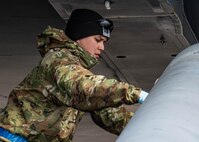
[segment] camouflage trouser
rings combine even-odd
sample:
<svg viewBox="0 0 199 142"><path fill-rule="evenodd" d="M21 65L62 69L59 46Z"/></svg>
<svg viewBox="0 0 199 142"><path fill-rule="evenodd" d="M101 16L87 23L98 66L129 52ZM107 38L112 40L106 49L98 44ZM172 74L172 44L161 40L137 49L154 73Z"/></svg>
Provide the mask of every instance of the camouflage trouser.
<svg viewBox="0 0 199 142"><path fill-rule="evenodd" d="M9 115L6 109L0 113L0 119L1 117L0 123L0 127L2 127L5 129L10 131L10 132L19 134L27 138L28 138L29 141L34 142L71 142L74 133L77 125L84 113L72 108L63 106L55 109L51 114L46 117L44 121L38 120L40 119L30 122L29 122L17 119L20 117L11 115L16 113L14 113L10 112L16 110L13 108L8 110L10 115ZM23 121L24 123L20 125L19 121ZM12 123L14 122L18 121L17 122L19 123Z"/></svg>
<svg viewBox="0 0 199 142"><path fill-rule="evenodd" d="M20 134L26 137L29 141L34 142L72 142L73 135L77 126L77 125L85 113L70 107L65 107L65 106L54 108L52 112L45 117L45 119L40 119L43 117L36 119L26 118L22 118L23 116L19 116L18 108L10 103L0 114L0 126L7 130L11 132ZM132 117L133 113L128 111L122 106L114 108L106 108L98 111L90 112L93 120L95 123L104 129L114 134L120 134L120 133L126 125L130 118Z"/></svg>

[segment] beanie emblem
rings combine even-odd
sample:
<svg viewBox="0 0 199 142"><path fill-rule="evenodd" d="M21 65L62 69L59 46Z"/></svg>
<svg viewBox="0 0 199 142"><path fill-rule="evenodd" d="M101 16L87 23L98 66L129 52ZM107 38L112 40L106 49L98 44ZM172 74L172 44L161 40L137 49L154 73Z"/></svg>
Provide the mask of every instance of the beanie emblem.
<svg viewBox="0 0 199 142"><path fill-rule="evenodd" d="M101 28L102 26L102 32L103 30L102 35L109 38L110 38L110 34L113 28L113 24L112 21L105 19L101 19L97 21L101 22L100 23Z"/></svg>

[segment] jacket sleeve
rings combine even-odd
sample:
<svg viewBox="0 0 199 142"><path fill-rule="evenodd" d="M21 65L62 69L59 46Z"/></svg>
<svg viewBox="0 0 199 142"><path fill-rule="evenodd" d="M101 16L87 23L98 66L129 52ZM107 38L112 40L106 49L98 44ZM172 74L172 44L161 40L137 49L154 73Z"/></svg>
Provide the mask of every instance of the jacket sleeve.
<svg viewBox="0 0 199 142"><path fill-rule="evenodd" d="M124 105L122 105L118 107L111 107L102 109L98 111L93 111L90 113L93 121L99 126L104 129L110 132L111 133L118 135L120 134L131 118L134 114L133 112L127 111Z"/></svg>
<svg viewBox="0 0 199 142"><path fill-rule="evenodd" d="M141 89L127 83L123 82L119 82L114 79L108 79L104 76L100 75L94 75L88 70L84 68L79 64L75 62L71 62L68 58L64 58L54 61L50 64L49 70L52 72L54 80L56 84L57 89L61 92L54 94L56 98L62 98L58 100L60 101L68 106L71 106L80 110L85 111L91 111L98 110L103 108L117 106L123 104L131 104L136 103L139 98L140 93ZM50 62L47 59L46 62ZM59 97L61 93L62 97Z"/></svg>

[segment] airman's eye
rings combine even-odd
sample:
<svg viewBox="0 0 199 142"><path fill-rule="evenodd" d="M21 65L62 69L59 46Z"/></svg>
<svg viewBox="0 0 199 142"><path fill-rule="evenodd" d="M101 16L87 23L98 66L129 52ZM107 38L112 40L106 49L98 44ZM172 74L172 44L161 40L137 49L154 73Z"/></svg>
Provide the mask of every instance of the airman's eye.
<svg viewBox="0 0 199 142"><path fill-rule="evenodd" d="M94 39L97 41L95 42L100 42L102 40L98 38Z"/></svg>

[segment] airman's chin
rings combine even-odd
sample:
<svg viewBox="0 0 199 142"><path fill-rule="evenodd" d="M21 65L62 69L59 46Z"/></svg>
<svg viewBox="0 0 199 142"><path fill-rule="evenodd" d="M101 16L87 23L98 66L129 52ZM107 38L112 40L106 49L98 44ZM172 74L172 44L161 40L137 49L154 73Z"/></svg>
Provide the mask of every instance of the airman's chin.
<svg viewBox="0 0 199 142"><path fill-rule="evenodd" d="M99 60L100 56L96 54L94 56L97 60L98 58Z"/></svg>

